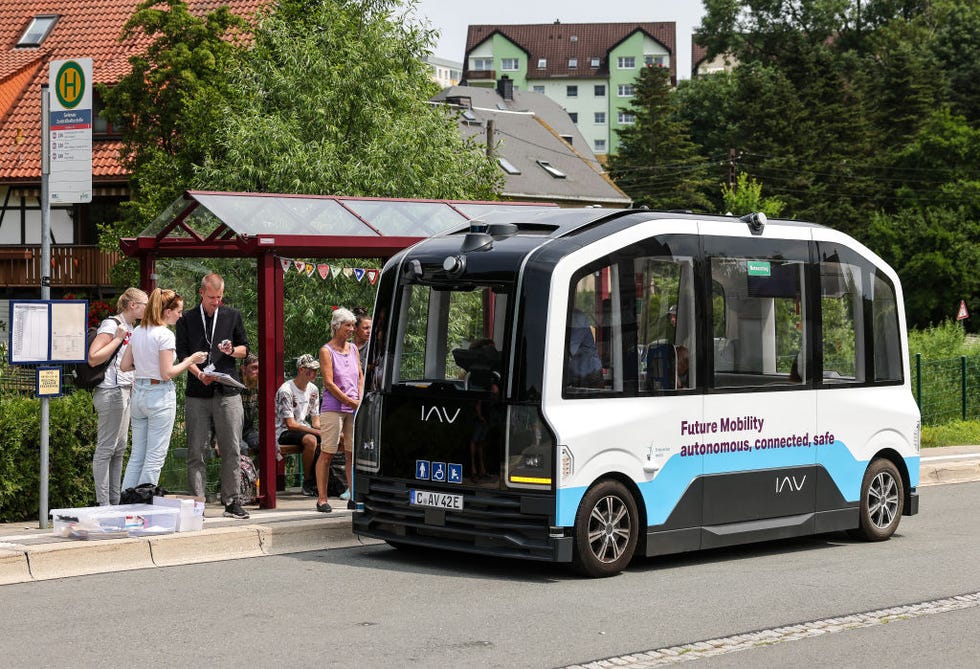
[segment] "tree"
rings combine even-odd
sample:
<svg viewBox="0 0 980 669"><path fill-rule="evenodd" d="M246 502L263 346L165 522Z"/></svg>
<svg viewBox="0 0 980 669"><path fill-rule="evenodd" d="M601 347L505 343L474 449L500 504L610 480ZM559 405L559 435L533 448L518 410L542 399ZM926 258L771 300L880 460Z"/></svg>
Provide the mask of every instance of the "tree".
<svg viewBox="0 0 980 669"><path fill-rule="evenodd" d="M706 193L717 186L708 175L709 164L702 158L689 138L686 122L673 115L668 71L664 68L649 66L641 70L629 108L634 117L634 123L619 130L620 148L618 153L610 158L609 171L618 186L630 195L637 204L657 209L712 209L712 204Z"/></svg>
<svg viewBox="0 0 980 669"><path fill-rule="evenodd" d="M730 186L726 184L722 186L722 194L726 211L736 216L743 215L752 212L763 212L769 217L777 218L785 207L785 202L775 197L762 198L762 184L744 172L739 172L735 184Z"/></svg>
<svg viewBox="0 0 980 669"><path fill-rule="evenodd" d="M442 108L427 103L433 89L422 59L431 50L433 34L396 14L400 7L398 0L285 0L255 28L255 45L229 74L236 94L226 97L220 113L225 120L212 136L208 157L196 176L198 185L212 189L405 197L495 199L501 180L499 170L487 160L481 149L461 136L454 118Z"/></svg>

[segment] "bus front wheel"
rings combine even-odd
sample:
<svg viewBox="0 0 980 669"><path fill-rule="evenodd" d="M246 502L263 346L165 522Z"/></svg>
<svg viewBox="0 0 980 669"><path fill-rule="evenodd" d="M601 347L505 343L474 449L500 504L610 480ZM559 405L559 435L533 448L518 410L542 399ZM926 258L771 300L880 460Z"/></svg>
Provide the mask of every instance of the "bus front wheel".
<svg viewBox="0 0 980 669"><path fill-rule="evenodd" d="M869 541L881 541L890 538L898 527L903 510L904 498L903 482L897 467L889 460L880 458L871 462L866 471L862 482L860 512L860 525L852 534L857 537Z"/></svg>
<svg viewBox="0 0 980 669"><path fill-rule="evenodd" d="M637 508L634 498L622 483L612 480L606 480L597 484L587 492L578 509L575 526L575 546L573 565L579 572L592 577L605 577L617 574L623 570L633 557L639 533Z"/></svg>

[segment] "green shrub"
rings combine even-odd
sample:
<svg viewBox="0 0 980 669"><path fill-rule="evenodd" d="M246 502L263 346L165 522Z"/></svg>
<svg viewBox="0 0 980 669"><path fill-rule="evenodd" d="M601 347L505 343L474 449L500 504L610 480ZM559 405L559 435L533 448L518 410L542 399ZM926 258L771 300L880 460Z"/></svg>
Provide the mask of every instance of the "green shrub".
<svg viewBox="0 0 980 669"><path fill-rule="evenodd" d="M942 425L932 426L922 426L921 443L923 448L946 446L973 445L980 444L980 421L954 421Z"/></svg>
<svg viewBox="0 0 980 669"><path fill-rule="evenodd" d="M910 330L908 334L909 340L909 353L914 357L916 353L921 353L924 360L933 360L949 358L977 353L977 346L972 340L968 341L962 324L958 321L947 320L940 324L921 330Z"/></svg>
<svg viewBox="0 0 980 669"><path fill-rule="evenodd" d="M92 461L97 436L97 415L93 407L90 392L78 391L72 394L50 400L49 441L49 508L89 506L95 503ZM40 401L36 398L7 395L0 404L0 522L21 521L37 517L39 508L40 468Z"/></svg>

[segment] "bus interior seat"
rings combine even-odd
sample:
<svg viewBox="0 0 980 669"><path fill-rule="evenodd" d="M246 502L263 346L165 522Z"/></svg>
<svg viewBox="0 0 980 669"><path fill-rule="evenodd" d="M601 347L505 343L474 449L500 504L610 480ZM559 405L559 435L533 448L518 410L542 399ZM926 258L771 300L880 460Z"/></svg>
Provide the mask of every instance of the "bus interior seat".
<svg viewBox="0 0 980 669"><path fill-rule="evenodd" d="M648 345L646 358L647 368L646 384L648 390L672 390L675 386L676 353L673 345L665 342L656 342Z"/></svg>

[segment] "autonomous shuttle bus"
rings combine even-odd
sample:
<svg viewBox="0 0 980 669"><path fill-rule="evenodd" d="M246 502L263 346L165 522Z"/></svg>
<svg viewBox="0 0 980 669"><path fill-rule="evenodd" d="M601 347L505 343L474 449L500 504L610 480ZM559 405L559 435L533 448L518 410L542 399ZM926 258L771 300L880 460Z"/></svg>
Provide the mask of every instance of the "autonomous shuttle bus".
<svg viewBox="0 0 980 669"><path fill-rule="evenodd" d="M870 541L888 539L904 516L918 511L919 413L910 389L903 293L896 275L877 255L844 234L816 224L767 220L760 213L739 218L629 210L528 208L525 212L492 214L460 230L420 242L387 262L381 277L367 362L366 391L355 425L354 531L402 547L435 547L474 553L568 562L592 577L616 574L633 558L845 530Z"/></svg>

